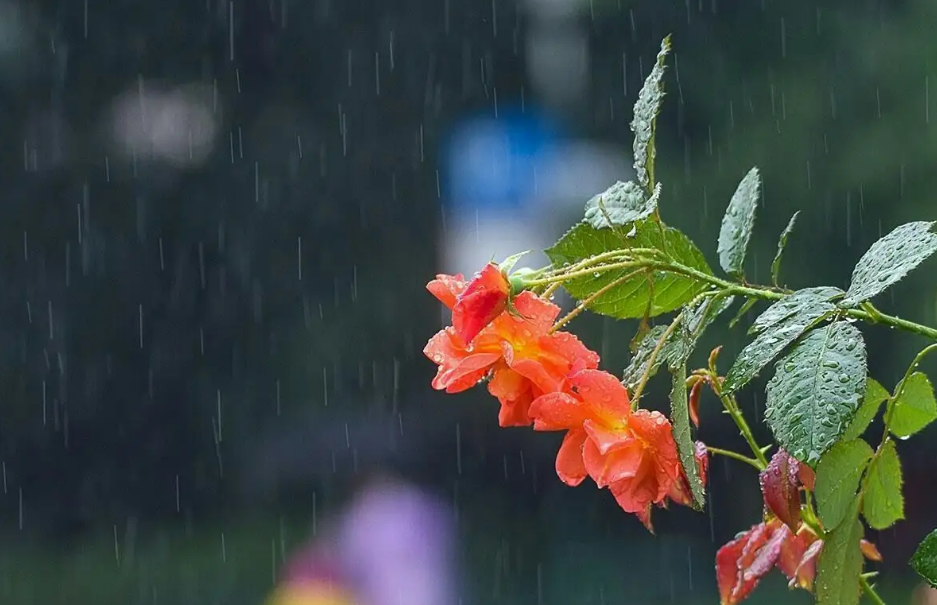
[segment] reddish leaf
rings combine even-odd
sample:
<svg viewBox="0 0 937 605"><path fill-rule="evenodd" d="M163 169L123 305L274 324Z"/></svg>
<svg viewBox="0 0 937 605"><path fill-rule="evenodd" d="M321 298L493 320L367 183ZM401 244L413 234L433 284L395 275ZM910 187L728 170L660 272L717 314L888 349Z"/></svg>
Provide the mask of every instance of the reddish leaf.
<svg viewBox="0 0 937 605"><path fill-rule="evenodd" d="M698 380L692 386L688 398L688 406L690 418L696 428L699 428L699 400L704 380Z"/></svg>
<svg viewBox="0 0 937 605"><path fill-rule="evenodd" d="M823 540L817 540L812 542L805 552L795 572L795 576L789 582L789 587L799 587L812 592L814 582L816 575L816 565L823 546Z"/></svg>
<svg viewBox="0 0 937 605"><path fill-rule="evenodd" d="M805 464L799 464L798 477L802 485L807 489L811 491L814 491L816 473L812 468Z"/></svg>
<svg viewBox="0 0 937 605"><path fill-rule="evenodd" d="M792 535L787 525L777 524L768 525L762 523L753 527L719 549L716 556L716 572L722 605L734 605L744 600L757 585L762 577L776 565L783 543Z"/></svg>
<svg viewBox="0 0 937 605"><path fill-rule="evenodd" d="M789 586L803 588L809 591L812 587L815 572L815 557L822 545L817 536L805 528L797 535L791 535L782 546L780 555L776 565L789 580ZM803 565L806 558L814 561L812 565L808 560L808 565ZM815 551L808 554L812 546Z"/></svg>
<svg viewBox="0 0 937 605"><path fill-rule="evenodd" d="M881 562L883 558L880 552L877 548L876 545L864 539L860 540L860 549L864 557L870 561Z"/></svg>
<svg viewBox="0 0 937 605"><path fill-rule="evenodd" d="M801 464L784 450L780 449L773 456L766 469L760 473L760 482L765 504L771 513L796 532L800 524L800 504L798 471Z"/></svg>

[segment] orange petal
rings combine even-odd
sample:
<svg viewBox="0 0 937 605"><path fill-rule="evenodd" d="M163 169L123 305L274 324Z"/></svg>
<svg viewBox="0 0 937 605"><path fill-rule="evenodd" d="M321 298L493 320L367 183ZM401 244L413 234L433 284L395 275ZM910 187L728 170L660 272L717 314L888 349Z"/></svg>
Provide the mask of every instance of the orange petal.
<svg viewBox="0 0 937 605"><path fill-rule="evenodd" d="M500 367L496 367L488 384L488 392L497 398L501 405L499 413L499 423L500 427L517 426L528 426L532 423L528 413L533 397L532 385L528 380L502 363Z"/></svg>
<svg viewBox="0 0 937 605"><path fill-rule="evenodd" d="M459 294L452 309L453 327L462 340L467 343L471 342L478 333L506 310L508 303L510 288L508 281L496 265L488 263L468 284L463 292Z"/></svg>
<svg viewBox="0 0 937 605"><path fill-rule="evenodd" d="M543 431L552 431L572 429L580 429L587 416L588 409L575 396L562 392L555 392L545 394L535 399L530 406L529 414L534 423L534 430Z"/></svg>
<svg viewBox="0 0 937 605"><path fill-rule="evenodd" d="M464 291L467 285L462 273L454 275L438 274L434 280L430 281L427 285L427 290L448 308L451 309L455 306L457 297Z"/></svg>
<svg viewBox="0 0 937 605"><path fill-rule="evenodd" d="M467 352L458 336L449 328L439 332L430 339L423 351L425 355L439 366L437 373L432 382L432 387L437 390L444 390L449 393L456 393L472 387L487 374L493 364L501 358L500 352L493 352L484 350L472 353Z"/></svg>
<svg viewBox="0 0 937 605"><path fill-rule="evenodd" d="M514 308L520 316L513 316L509 314L502 315L499 319L499 324L505 327L514 326L519 329L525 329L536 335L546 335L552 327L560 311L559 307L529 291L523 291L515 297L512 302Z"/></svg>
<svg viewBox="0 0 937 605"><path fill-rule="evenodd" d="M604 371L588 369L579 371L569 376L568 380L571 386L577 390L580 396L593 410L606 426L611 427L621 426L631 414L631 406L629 397L626 389L616 377Z"/></svg>
<svg viewBox="0 0 937 605"><path fill-rule="evenodd" d="M635 441L634 436L626 427L620 430L613 430L605 427L592 419L587 419L583 424L583 428L585 429L596 449L598 455L603 456L607 455L610 451L617 448L624 447Z"/></svg>
<svg viewBox="0 0 937 605"><path fill-rule="evenodd" d="M556 472L560 479L569 486L577 486L585 479L587 475L583 461L583 446L587 438L585 432L580 429L571 429L566 434L557 455L556 462Z"/></svg>
<svg viewBox="0 0 937 605"><path fill-rule="evenodd" d="M609 488L619 505L625 512L638 513L644 510L657 500L661 489L655 480L652 461L644 458L636 470L634 477L624 478L609 484Z"/></svg>
<svg viewBox="0 0 937 605"><path fill-rule="evenodd" d="M653 466L653 462L644 460L645 452L640 442L634 439L626 440L603 454L587 428L590 438L583 450L583 457L586 469L599 488L603 488L613 483L621 482L626 479L640 481L642 471L647 471ZM647 502L650 503L655 499L653 494ZM652 489L652 493L656 495L656 489ZM626 512L637 512L631 509Z"/></svg>

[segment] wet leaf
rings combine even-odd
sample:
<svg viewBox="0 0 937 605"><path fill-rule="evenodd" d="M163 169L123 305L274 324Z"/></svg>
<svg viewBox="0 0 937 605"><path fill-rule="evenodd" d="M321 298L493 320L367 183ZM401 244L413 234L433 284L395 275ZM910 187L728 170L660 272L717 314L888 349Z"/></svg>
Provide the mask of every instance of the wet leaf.
<svg viewBox="0 0 937 605"><path fill-rule="evenodd" d="M618 318L642 318L648 310L651 317L676 310L694 299L707 286L693 278L671 273L642 271L633 275L635 269L620 269L572 279L564 284L565 289L581 301L616 280L622 280L589 304L589 309L597 313ZM620 249L624 246L662 250L672 260L708 274L712 274L702 254L695 245L681 232L648 219L634 224L634 236L624 243L612 229L596 229L586 223L580 223L567 232L555 245L545 251L555 268L559 268L610 250ZM652 278L653 288L648 287Z"/></svg>
<svg viewBox="0 0 937 605"><path fill-rule="evenodd" d="M754 324L761 332L741 351L727 374L723 388L729 392L735 391L747 384L769 363L787 347L805 333L835 311L835 306L827 300L830 291L817 288L809 291L800 291L776 302L761 315Z"/></svg>
<svg viewBox="0 0 937 605"><path fill-rule="evenodd" d="M932 587L937 588L937 529L935 529L921 542L911 560L911 565L916 572L927 581Z"/></svg>
<svg viewBox="0 0 937 605"><path fill-rule="evenodd" d="M761 190L761 178L758 170L755 166L743 177L731 199L722 220L717 249L721 267L730 275L740 276L744 273L743 269L745 256L754 224L756 210Z"/></svg>
<svg viewBox="0 0 937 605"><path fill-rule="evenodd" d="M751 528L720 548L716 555L716 572L722 605L734 605L744 600L758 584L762 577L774 567L778 560L783 544L791 535L789 528L784 524L769 525L762 523Z"/></svg>
<svg viewBox="0 0 937 605"><path fill-rule="evenodd" d="M800 511L801 504L799 490L800 483L798 477L799 462L791 457L785 450L779 449L774 455L765 469L760 473L759 478L764 501L769 511L773 514L782 522L796 532L801 522Z"/></svg>
<svg viewBox="0 0 937 605"><path fill-rule="evenodd" d="M782 232L779 237L776 253L771 265L771 277L773 285L779 286L779 279L782 256L787 244L788 239L795 226L800 211L796 211L791 217L787 225Z"/></svg>
<svg viewBox="0 0 937 605"><path fill-rule="evenodd" d="M887 441L869 465L864 481L863 514L869 526L874 529L881 530L890 527L896 522L904 518L904 505L902 493L902 469L894 441Z"/></svg>
<svg viewBox="0 0 937 605"><path fill-rule="evenodd" d="M816 593L817 605L857 605L860 597L859 577L862 571L863 559L860 544L863 534L863 527L858 519L859 499L855 498L851 502L842 523L830 533L825 541L817 563Z"/></svg>
<svg viewBox="0 0 937 605"><path fill-rule="evenodd" d="M696 447L691 435L687 394L685 385L686 377L686 365L681 365L676 369L672 370L672 388L670 396L671 408L671 417L673 425L673 435L678 449L681 465L687 479L693 499L694 508L701 509L704 505L705 495L704 486L699 473L696 458Z"/></svg>
<svg viewBox="0 0 937 605"><path fill-rule="evenodd" d="M667 330L667 326L660 325L654 327L644 335L628 366L624 370L622 382L630 392L634 391L650 364L651 368L648 374L649 378L655 375L660 365L665 361L666 343L662 344L660 351L651 363L651 357L661 339L665 337Z"/></svg>
<svg viewBox="0 0 937 605"><path fill-rule="evenodd" d="M861 332L848 322L835 322L807 334L786 357L777 362L774 377L768 382L765 418L779 444L797 459L812 465L837 441L855 414L864 393L867 372L865 347Z"/></svg>
<svg viewBox="0 0 937 605"><path fill-rule="evenodd" d="M648 218L656 210L660 195L660 184L655 187L653 195L647 198L643 189L633 181L623 182L618 181L604 192L593 197L587 202L585 212L585 221L595 228L599 229L625 225Z"/></svg>
<svg viewBox="0 0 937 605"><path fill-rule="evenodd" d="M654 179L654 164L656 155L655 142L656 121L665 95L662 79L665 71L666 57L672 48L669 35L662 40L661 47L653 67L640 91L634 107L631 129L634 134L633 152L636 177L639 185L649 192Z"/></svg>
<svg viewBox="0 0 937 605"><path fill-rule="evenodd" d="M685 364L705 330L714 320L732 304L734 297L721 298L707 297L695 305L685 307L679 324L667 336L667 341L661 345L648 376L653 377L661 364L666 363L671 369ZM637 385L648 367L653 352L667 332L667 326L655 326L645 333L633 355L629 364L624 370L622 383L632 392Z"/></svg>
<svg viewBox="0 0 937 605"><path fill-rule="evenodd" d="M842 439L846 441L859 438L865 431L876 415L881 405L890 395L888 391L879 383L871 378L867 378L866 385L866 391L861 406L843 434Z"/></svg>
<svg viewBox="0 0 937 605"><path fill-rule="evenodd" d="M887 419L889 431L898 437L905 438L918 432L937 419L937 402L935 398L933 388L927 376L920 372L915 372L909 376L906 382L899 386L899 396L894 402Z"/></svg>
<svg viewBox="0 0 937 605"><path fill-rule="evenodd" d="M775 302L756 318L749 330L750 334L762 332L807 309L816 307L831 311L835 309L835 305L831 301L835 298L844 294L841 289L828 286L820 286L801 289L794 292Z"/></svg>
<svg viewBox="0 0 937 605"><path fill-rule="evenodd" d="M858 439L850 441L842 441L834 445L821 459L817 467L814 494L817 504L817 513L825 528L829 530L839 526L846 514L851 503L855 498L862 474L874 453L871 447L863 440Z"/></svg>
<svg viewBox="0 0 937 605"><path fill-rule="evenodd" d="M931 232L934 222L917 221L901 225L874 243L860 259L853 270L851 284L841 305L845 307L854 306L879 294L900 280L937 250L937 235Z"/></svg>

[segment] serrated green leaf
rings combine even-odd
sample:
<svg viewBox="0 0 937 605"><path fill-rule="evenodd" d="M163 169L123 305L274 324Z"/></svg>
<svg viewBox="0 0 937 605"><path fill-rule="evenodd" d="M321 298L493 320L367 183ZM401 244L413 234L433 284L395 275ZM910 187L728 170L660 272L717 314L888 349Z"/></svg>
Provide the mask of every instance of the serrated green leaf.
<svg viewBox="0 0 937 605"><path fill-rule="evenodd" d="M618 181L604 192L593 197L587 202L585 210L585 221L597 229L626 225L630 223L648 218L656 210L660 196L660 184L656 186L652 195L648 198L642 188L632 181L624 182Z"/></svg>
<svg viewBox="0 0 937 605"><path fill-rule="evenodd" d="M830 301L844 293L841 289L828 286L821 286L801 289L794 292L775 302L765 310L762 314L758 316L749 330L750 334L764 331L768 328L774 326L795 314L800 313L806 308L816 306L825 310L833 311L835 307Z"/></svg>
<svg viewBox="0 0 937 605"><path fill-rule="evenodd" d="M653 377L664 360L666 353L666 343L662 344L660 351L651 364L651 357L661 339L666 336L667 326L660 325L652 328L644 336L623 373L622 383L633 393L646 371L649 377ZM651 366L648 372L649 365Z"/></svg>
<svg viewBox="0 0 937 605"><path fill-rule="evenodd" d="M835 306L826 300L827 290L815 288L797 292L776 302L763 313L754 323L763 331L741 351L727 374L723 388L728 392L736 391L752 380L759 372L788 346L835 311Z"/></svg>
<svg viewBox="0 0 937 605"><path fill-rule="evenodd" d="M919 221L901 225L872 245L860 259L853 270L851 284L841 305L845 307L854 306L879 294L892 285L896 283L930 256L937 251L937 235L931 232L934 222Z"/></svg>
<svg viewBox="0 0 937 605"><path fill-rule="evenodd" d="M670 396L671 406L671 417L673 424L673 434L679 454L682 467L688 481L693 498L695 508L700 509L704 506L705 493L704 487L698 472L695 455L695 446L691 434L687 393L685 384L686 378L686 365L681 365L672 371L672 388Z"/></svg>
<svg viewBox="0 0 937 605"><path fill-rule="evenodd" d="M800 211L796 211L791 217L787 225L781 233L779 237L776 253L771 265L771 276L772 282L775 286L779 286L779 279L782 256L787 244L788 239L795 226Z"/></svg>
<svg viewBox="0 0 937 605"><path fill-rule="evenodd" d="M880 450L869 465L864 482L863 496L863 514L869 526L874 529L881 530L890 527L896 522L904 518L902 487L902 469L894 441L887 441Z"/></svg>
<svg viewBox="0 0 937 605"><path fill-rule="evenodd" d="M722 220L717 249L721 266L727 274L739 276L743 275L743 268L746 251L754 225L755 215L761 190L761 178L757 167L753 167L740 182L730 201Z"/></svg>
<svg viewBox="0 0 937 605"><path fill-rule="evenodd" d="M806 335L787 356L777 362L774 376L767 385L765 418L780 445L797 459L812 465L837 441L855 414L864 393L867 371L865 346L861 332L848 322L833 322Z"/></svg>
<svg viewBox="0 0 937 605"><path fill-rule="evenodd" d="M691 301L706 288L705 284L691 277L670 273L645 271L623 278L633 273L635 269L620 269L572 279L564 284L564 289L581 301L617 279L622 281L591 302L588 307L593 312L617 318L642 318L648 310L650 317L673 311ZM555 268L559 268L610 250L626 248L651 248L663 251L671 260L708 274L712 273L699 249L681 231L659 224L650 218L634 224L632 231L634 235L623 242L612 229L597 229L586 223L579 223L569 231L552 247L545 251Z"/></svg>
<svg viewBox="0 0 937 605"><path fill-rule="evenodd" d="M678 326L668 334L666 326L654 326L642 338L629 364L624 370L622 382L633 393L651 362L652 353L656 349L662 338L667 337L653 361L648 377L653 377L661 364L665 363L672 369L685 364L705 329L723 312L733 303L734 297L723 298L707 297L694 306L685 306Z"/></svg>
<svg viewBox="0 0 937 605"><path fill-rule="evenodd" d="M827 453L822 456L817 466L814 493L817 504L817 512L821 521L826 529L833 529L841 523L846 514L848 507L855 498L862 474L874 453L871 447L863 440L858 439L850 441L842 441L835 444Z"/></svg>
<svg viewBox="0 0 937 605"><path fill-rule="evenodd" d="M847 441L859 438L865 431L876 415L881 405L890 395L888 391L879 383L871 378L867 378L866 387L866 392L862 402L855 416L848 426L842 437L843 441Z"/></svg>
<svg viewBox="0 0 937 605"><path fill-rule="evenodd" d="M937 401L935 397L933 388L927 376L920 372L915 372L908 377L904 384L899 386L899 395L893 404L887 421L890 432L901 438L905 438L918 432L937 419Z"/></svg>
<svg viewBox="0 0 937 605"><path fill-rule="evenodd" d="M662 81L665 69L666 58L671 47L669 34L663 40L655 63L639 93L634 109L633 119L630 126L634 136L633 150L635 174L638 182L649 194L654 180L654 164L656 153L654 140L656 127L656 122L665 94Z"/></svg>
<svg viewBox="0 0 937 605"><path fill-rule="evenodd" d="M937 528L927 536L921 542L911 560L911 565L915 571L929 583L932 587L937 588Z"/></svg>
<svg viewBox="0 0 937 605"><path fill-rule="evenodd" d="M859 543L863 537L863 527L858 519L859 499L855 497L850 504L842 523L827 536L817 562L816 595L816 605L857 605L860 597L859 577L862 573L863 559Z"/></svg>

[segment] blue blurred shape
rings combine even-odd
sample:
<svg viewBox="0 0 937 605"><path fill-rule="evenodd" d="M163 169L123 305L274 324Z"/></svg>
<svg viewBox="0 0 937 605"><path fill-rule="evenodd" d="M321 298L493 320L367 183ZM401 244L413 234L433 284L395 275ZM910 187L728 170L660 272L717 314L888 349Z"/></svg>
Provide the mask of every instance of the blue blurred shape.
<svg viewBox="0 0 937 605"><path fill-rule="evenodd" d="M547 150L556 145L561 137L556 123L538 112L523 111L518 107L499 112L498 118L476 116L460 121L445 142L444 189L444 204L458 214L517 212L534 196L536 189L536 171L546 169L548 157Z"/></svg>

